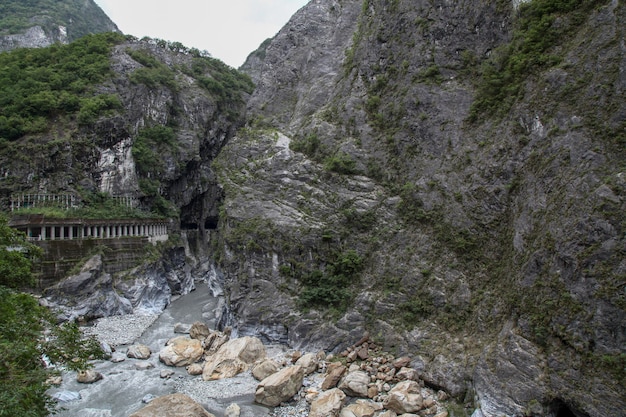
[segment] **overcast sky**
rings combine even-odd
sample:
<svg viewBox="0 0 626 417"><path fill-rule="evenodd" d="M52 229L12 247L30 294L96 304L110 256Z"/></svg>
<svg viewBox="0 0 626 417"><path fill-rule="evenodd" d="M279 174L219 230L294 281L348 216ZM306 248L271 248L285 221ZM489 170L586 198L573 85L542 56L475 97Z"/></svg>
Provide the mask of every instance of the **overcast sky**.
<svg viewBox="0 0 626 417"><path fill-rule="evenodd" d="M249 53L255 50L266 39L274 36L297 10L306 4L309 0L94 0L123 33L133 35L141 38L145 36L179 42L186 46L208 51L211 55L236 68L242 64Z"/></svg>

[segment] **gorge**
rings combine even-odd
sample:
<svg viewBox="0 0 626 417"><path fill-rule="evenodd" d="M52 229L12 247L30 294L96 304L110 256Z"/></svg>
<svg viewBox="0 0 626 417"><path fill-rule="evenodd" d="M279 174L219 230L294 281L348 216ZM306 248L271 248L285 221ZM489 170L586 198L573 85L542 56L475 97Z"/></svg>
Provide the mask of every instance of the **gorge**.
<svg viewBox="0 0 626 417"><path fill-rule="evenodd" d="M127 37L115 32L86 36L66 45L34 50L22 49L0 55L6 85L15 86L26 73L36 77L42 70L13 62L39 62L62 78L68 69L85 77L67 81L73 90L51 87L56 102L43 93L20 102L3 99L0 114L0 204L8 214L12 194L72 194L98 205L116 198L136 199L138 210L160 219L171 219L168 240L130 268L109 273L106 264L85 272L102 281L117 310L80 313L91 318L144 308L142 289L154 289L162 309L174 296L191 292L195 281L216 272L224 298L223 313L237 334L309 352L342 352L367 333L376 344L397 356L408 356L424 384L442 391L485 416L622 416L626 407L626 154L626 15L623 1L495 0L311 0L273 37L252 53L239 71L174 42ZM78 71L64 54L89 57ZM95 251L80 261L97 263ZM12 65L20 66L19 78L11 73Z"/></svg>

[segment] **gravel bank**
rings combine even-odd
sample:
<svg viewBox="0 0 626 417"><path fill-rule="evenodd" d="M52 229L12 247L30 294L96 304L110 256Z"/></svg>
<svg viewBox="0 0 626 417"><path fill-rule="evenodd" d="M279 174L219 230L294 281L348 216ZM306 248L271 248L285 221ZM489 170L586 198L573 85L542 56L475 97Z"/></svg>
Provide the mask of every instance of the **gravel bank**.
<svg viewBox="0 0 626 417"><path fill-rule="evenodd" d="M145 315L131 314L120 316L112 316L98 319L93 326L83 328L84 333L89 336L95 336L99 341L104 342L113 347L132 343L143 334L146 329L160 316L156 314Z"/></svg>

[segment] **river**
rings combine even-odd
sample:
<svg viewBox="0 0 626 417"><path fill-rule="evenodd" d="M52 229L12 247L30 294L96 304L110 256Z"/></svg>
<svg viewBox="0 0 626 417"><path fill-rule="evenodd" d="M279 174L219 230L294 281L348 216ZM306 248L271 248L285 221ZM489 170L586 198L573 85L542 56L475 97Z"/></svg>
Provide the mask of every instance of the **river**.
<svg viewBox="0 0 626 417"><path fill-rule="evenodd" d="M115 363L109 360L96 361L93 368L103 375L103 379L92 384L81 384L76 381L76 373L64 373L61 386L50 390L50 395L62 395L70 398L80 395L80 399L59 402L58 417L126 417L146 405L142 400L147 401L151 398L176 392L182 392L191 396L217 417L223 416L226 407L235 401L241 408L241 417L265 416L269 415L269 410L254 404L254 390L257 383L248 372L229 380L213 381L203 381L201 376L189 376L185 368L168 367L159 362L158 353L165 345L168 339L180 335L173 332L176 323L191 324L196 321L203 321L212 329L215 325L215 312L218 307L219 299L213 296L206 283L197 283L197 289L188 294L175 299L134 342L144 344L150 347L152 354L148 360L141 360L126 358L121 362ZM130 344L123 344L115 347L115 356L123 356ZM167 378L161 378L161 373L164 369L175 373ZM122 320L134 320L134 317L118 317ZM150 321L153 317L136 318ZM143 369L148 363L154 367Z"/></svg>

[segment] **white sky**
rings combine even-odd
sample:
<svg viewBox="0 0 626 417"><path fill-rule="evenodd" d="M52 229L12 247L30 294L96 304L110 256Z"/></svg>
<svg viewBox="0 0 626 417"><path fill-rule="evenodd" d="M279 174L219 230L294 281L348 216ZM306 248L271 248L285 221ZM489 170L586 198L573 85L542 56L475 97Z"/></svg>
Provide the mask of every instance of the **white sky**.
<svg viewBox="0 0 626 417"><path fill-rule="evenodd" d="M177 41L186 46L208 51L211 55L236 68L243 64L248 54L255 50L266 39L274 36L297 10L306 4L309 0L94 0L123 33L133 35L139 38L146 36L172 41Z"/></svg>

